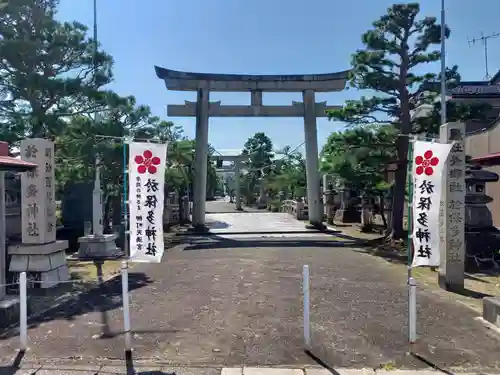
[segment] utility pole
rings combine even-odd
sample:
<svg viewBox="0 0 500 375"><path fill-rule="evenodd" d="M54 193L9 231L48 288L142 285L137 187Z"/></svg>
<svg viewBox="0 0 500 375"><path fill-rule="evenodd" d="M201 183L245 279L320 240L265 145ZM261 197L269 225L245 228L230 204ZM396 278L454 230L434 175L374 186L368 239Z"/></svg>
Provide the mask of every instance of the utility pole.
<svg viewBox="0 0 500 375"><path fill-rule="evenodd" d="M445 76L446 70L446 58L445 54L446 50L445 48L446 36L445 11L445 0L441 0L441 50L440 54L441 64L441 119L441 126L447 122L446 87L446 80Z"/></svg>
<svg viewBox="0 0 500 375"><path fill-rule="evenodd" d="M482 34L481 32L481 37L468 40L469 46L475 45L478 42L482 42L484 48L485 70L485 74L484 79L486 80L490 80L491 76L489 75L488 56L488 40L491 39L496 38L500 36L500 33L495 33L487 35Z"/></svg>

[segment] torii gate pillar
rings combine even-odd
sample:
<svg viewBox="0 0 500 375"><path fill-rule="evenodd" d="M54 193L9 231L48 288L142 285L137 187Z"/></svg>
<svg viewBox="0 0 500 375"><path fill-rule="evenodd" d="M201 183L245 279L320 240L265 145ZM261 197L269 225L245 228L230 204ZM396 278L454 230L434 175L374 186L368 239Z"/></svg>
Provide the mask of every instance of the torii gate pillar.
<svg viewBox="0 0 500 375"><path fill-rule="evenodd" d="M209 91L206 89L199 89L197 92L196 117L195 142L195 155L194 172L193 195L192 224L195 229L204 229L205 225L206 194L207 182L208 147L209 117Z"/></svg>
<svg viewBox="0 0 500 375"><path fill-rule="evenodd" d="M311 90L307 90L303 92L304 110L304 128L305 140L306 162L307 192L308 215L311 226L320 228L324 227L323 220L323 205L320 199L321 195L320 186L317 133L317 127L315 105L315 93Z"/></svg>

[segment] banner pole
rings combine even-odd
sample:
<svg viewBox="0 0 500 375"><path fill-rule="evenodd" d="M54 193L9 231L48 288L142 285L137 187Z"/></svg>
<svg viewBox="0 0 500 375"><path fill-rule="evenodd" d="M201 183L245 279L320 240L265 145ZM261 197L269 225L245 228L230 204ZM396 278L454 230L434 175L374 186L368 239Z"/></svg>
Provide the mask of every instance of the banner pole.
<svg viewBox="0 0 500 375"><path fill-rule="evenodd" d="M412 214L413 210L413 177L412 173L413 149L413 138L410 138L408 142L407 165L408 194L407 217L407 228L408 232L407 239L407 255L408 277L408 281L412 276L411 266L412 264L412 248L413 243L412 238L413 224L412 220L413 220Z"/></svg>
<svg viewBox="0 0 500 375"><path fill-rule="evenodd" d="M413 353L414 333L416 329L414 320L415 318L413 309L416 309L415 296L416 298L416 291L414 285L415 283L412 277L412 254L413 242L412 238L413 226L413 219L412 215L413 211L413 196L414 192L413 179L413 146L414 138L410 136L408 142L407 165L408 196L407 227L408 232L407 237L407 275L408 297L408 327L409 349L409 353Z"/></svg>
<svg viewBox="0 0 500 375"><path fill-rule="evenodd" d="M128 209L127 205L128 199L128 188L127 190L128 183L128 179L127 156L127 146L128 140L126 136L123 140L123 176L124 174L123 181L123 208L124 222L123 220L124 226L124 252L125 256L130 257L128 239Z"/></svg>

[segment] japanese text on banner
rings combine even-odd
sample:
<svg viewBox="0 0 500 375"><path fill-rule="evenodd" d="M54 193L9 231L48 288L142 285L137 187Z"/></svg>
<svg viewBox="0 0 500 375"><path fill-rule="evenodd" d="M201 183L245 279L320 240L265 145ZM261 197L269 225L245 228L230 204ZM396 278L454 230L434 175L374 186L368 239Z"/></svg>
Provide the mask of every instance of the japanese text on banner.
<svg viewBox="0 0 500 375"><path fill-rule="evenodd" d="M413 241L414 255L412 267L425 266L439 266L440 259L439 246L439 226L437 225L439 218L441 195L441 188L443 180L443 171L445 167L445 163L451 148L451 144L444 144L431 142L415 141L413 144L413 153L414 155L412 173L414 190L413 199L412 217L413 231L412 235Z"/></svg>
<svg viewBox="0 0 500 375"><path fill-rule="evenodd" d="M161 261L164 250L163 231L164 185L165 168L167 144L130 143L129 178L130 236L130 260L138 262L152 262L157 263Z"/></svg>

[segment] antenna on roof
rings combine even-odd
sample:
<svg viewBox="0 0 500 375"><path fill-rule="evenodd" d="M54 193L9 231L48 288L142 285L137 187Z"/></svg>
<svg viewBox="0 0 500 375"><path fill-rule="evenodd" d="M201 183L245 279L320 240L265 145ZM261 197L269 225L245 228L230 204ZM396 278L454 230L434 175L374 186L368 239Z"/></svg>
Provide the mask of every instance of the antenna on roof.
<svg viewBox="0 0 500 375"><path fill-rule="evenodd" d="M486 36L482 33L481 32L481 37L477 38L468 39L469 48L470 47L478 42L482 42L482 43L484 47L485 69L485 74L484 79L487 80L491 80L492 77L489 75L488 58L488 40L491 39L496 38L500 36L500 33L495 33L487 35Z"/></svg>

